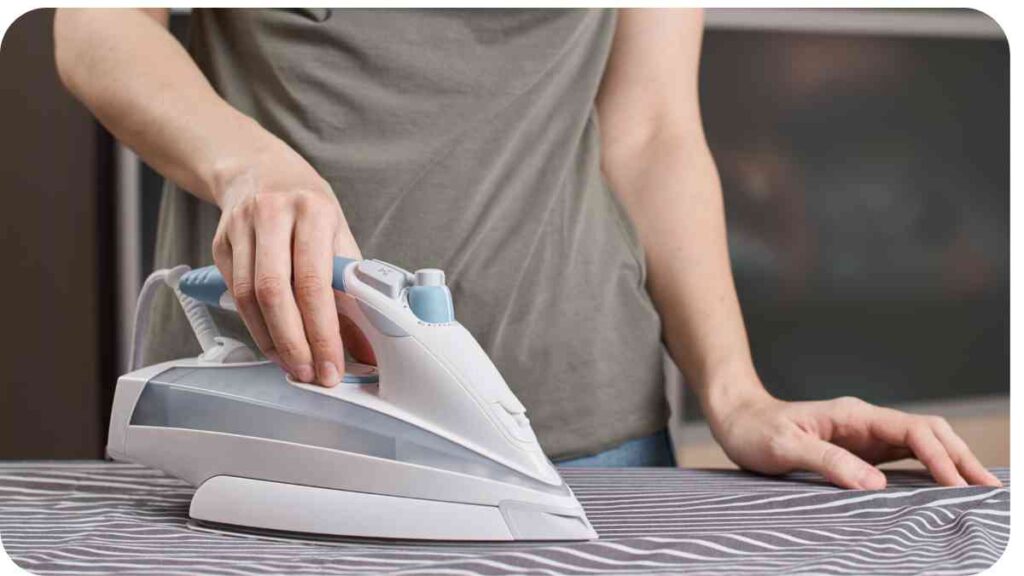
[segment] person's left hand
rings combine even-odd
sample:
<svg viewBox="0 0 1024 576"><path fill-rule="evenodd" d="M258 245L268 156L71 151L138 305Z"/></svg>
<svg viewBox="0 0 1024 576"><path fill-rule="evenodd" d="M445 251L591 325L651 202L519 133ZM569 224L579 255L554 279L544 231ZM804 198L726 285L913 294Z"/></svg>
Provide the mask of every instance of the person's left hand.
<svg viewBox="0 0 1024 576"><path fill-rule="evenodd" d="M874 464L914 457L924 464L939 484L949 486L982 485L1000 487L1000 481L984 468L972 452L944 418L935 416L915 415L872 405L856 398L846 397L825 401L789 402L778 400L763 392L737 403L718 421L712 420L712 432L730 458L741 467L761 473L775 475L797 470L810 470L820 473L829 481L842 487L858 489L883 489L886 485L886 477Z"/></svg>

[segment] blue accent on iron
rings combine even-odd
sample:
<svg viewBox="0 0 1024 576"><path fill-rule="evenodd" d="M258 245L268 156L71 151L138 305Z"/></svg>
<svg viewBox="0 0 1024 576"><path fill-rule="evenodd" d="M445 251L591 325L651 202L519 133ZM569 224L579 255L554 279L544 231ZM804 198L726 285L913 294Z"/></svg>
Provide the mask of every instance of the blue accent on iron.
<svg viewBox="0 0 1024 576"><path fill-rule="evenodd" d="M448 323L454 321L454 310L450 290L445 286L414 286L409 288L408 293L409 304L412 311L420 320L429 323Z"/></svg>
<svg viewBox="0 0 1024 576"><path fill-rule="evenodd" d="M214 266L208 266L188 271L182 275L179 281L179 289L188 296L212 306L219 307L222 294L227 290L226 282L218 269Z"/></svg>
<svg viewBox="0 0 1024 576"><path fill-rule="evenodd" d="M348 384L374 384L379 382L379 375L376 373L359 375L346 372L343 377L342 382Z"/></svg>
<svg viewBox="0 0 1024 576"><path fill-rule="evenodd" d="M345 291L344 276L344 271L348 265L356 261L356 260L340 256L335 256L333 263L333 274L332 285L334 289L343 292Z"/></svg>
<svg viewBox="0 0 1024 576"><path fill-rule="evenodd" d="M213 265L191 270L182 275L179 281L179 287L182 292L191 297L207 304L219 307L222 294L228 290L225 280L219 270ZM355 260L343 257L335 256L333 263L333 271L332 286L337 290L344 291L344 269Z"/></svg>

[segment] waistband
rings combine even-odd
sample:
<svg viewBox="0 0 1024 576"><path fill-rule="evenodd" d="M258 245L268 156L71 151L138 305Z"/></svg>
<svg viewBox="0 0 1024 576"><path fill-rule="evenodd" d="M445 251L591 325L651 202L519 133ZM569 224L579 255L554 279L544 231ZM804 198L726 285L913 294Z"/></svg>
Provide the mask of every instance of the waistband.
<svg viewBox="0 0 1024 576"><path fill-rule="evenodd" d="M663 430L654 434L625 442L618 446L594 455L556 462L558 466L573 467L672 467L676 466L673 448L667 430Z"/></svg>

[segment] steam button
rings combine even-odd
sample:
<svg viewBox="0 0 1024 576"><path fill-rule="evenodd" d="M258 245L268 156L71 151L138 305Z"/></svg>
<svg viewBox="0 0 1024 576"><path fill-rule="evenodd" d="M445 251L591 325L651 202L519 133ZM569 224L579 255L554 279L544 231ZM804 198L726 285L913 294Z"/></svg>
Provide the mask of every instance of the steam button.
<svg viewBox="0 0 1024 576"><path fill-rule="evenodd" d="M415 286L445 286L445 276L443 271L439 269L420 269L415 272Z"/></svg>
<svg viewBox="0 0 1024 576"><path fill-rule="evenodd" d="M365 260L359 263L355 271L357 277L365 283L388 297L397 299L406 282L406 272L385 263L373 260Z"/></svg>
<svg viewBox="0 0 1024 576"><path fill-rule="evenodd" d="M414 285L408 290L408 300L411 311L421 321L432 324L446 324L454 321L454 311L451 294L445 283L445 276L443 271L438 269L420 269L415 272Z"/></svg>

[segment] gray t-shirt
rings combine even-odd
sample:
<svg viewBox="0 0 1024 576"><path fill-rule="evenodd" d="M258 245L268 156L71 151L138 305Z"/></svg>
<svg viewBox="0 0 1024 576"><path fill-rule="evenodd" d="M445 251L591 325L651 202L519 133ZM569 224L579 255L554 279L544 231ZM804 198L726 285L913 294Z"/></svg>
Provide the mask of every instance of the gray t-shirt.
<svg viewBox="0 0 1024 576"><path fill-rule="evenodd" d="M334 188L364 257L382 259L410 269L436 267L447 271L459 319L481 343L527 409L544 449L555 459L591 454L666 427L660 321L645 289L644 257L631 224L600 171L599 133L594 102L616 26L614 10L204 10L193 11L190 51L219 94L300 152ZM207 265L219 211L168 184L162 203L156 265ZM154 328L147 337L146 358L149 362L197 353L186 322L167 294L156 303ZM228 332L241 333L240 324L218 314Z"/></svg>

